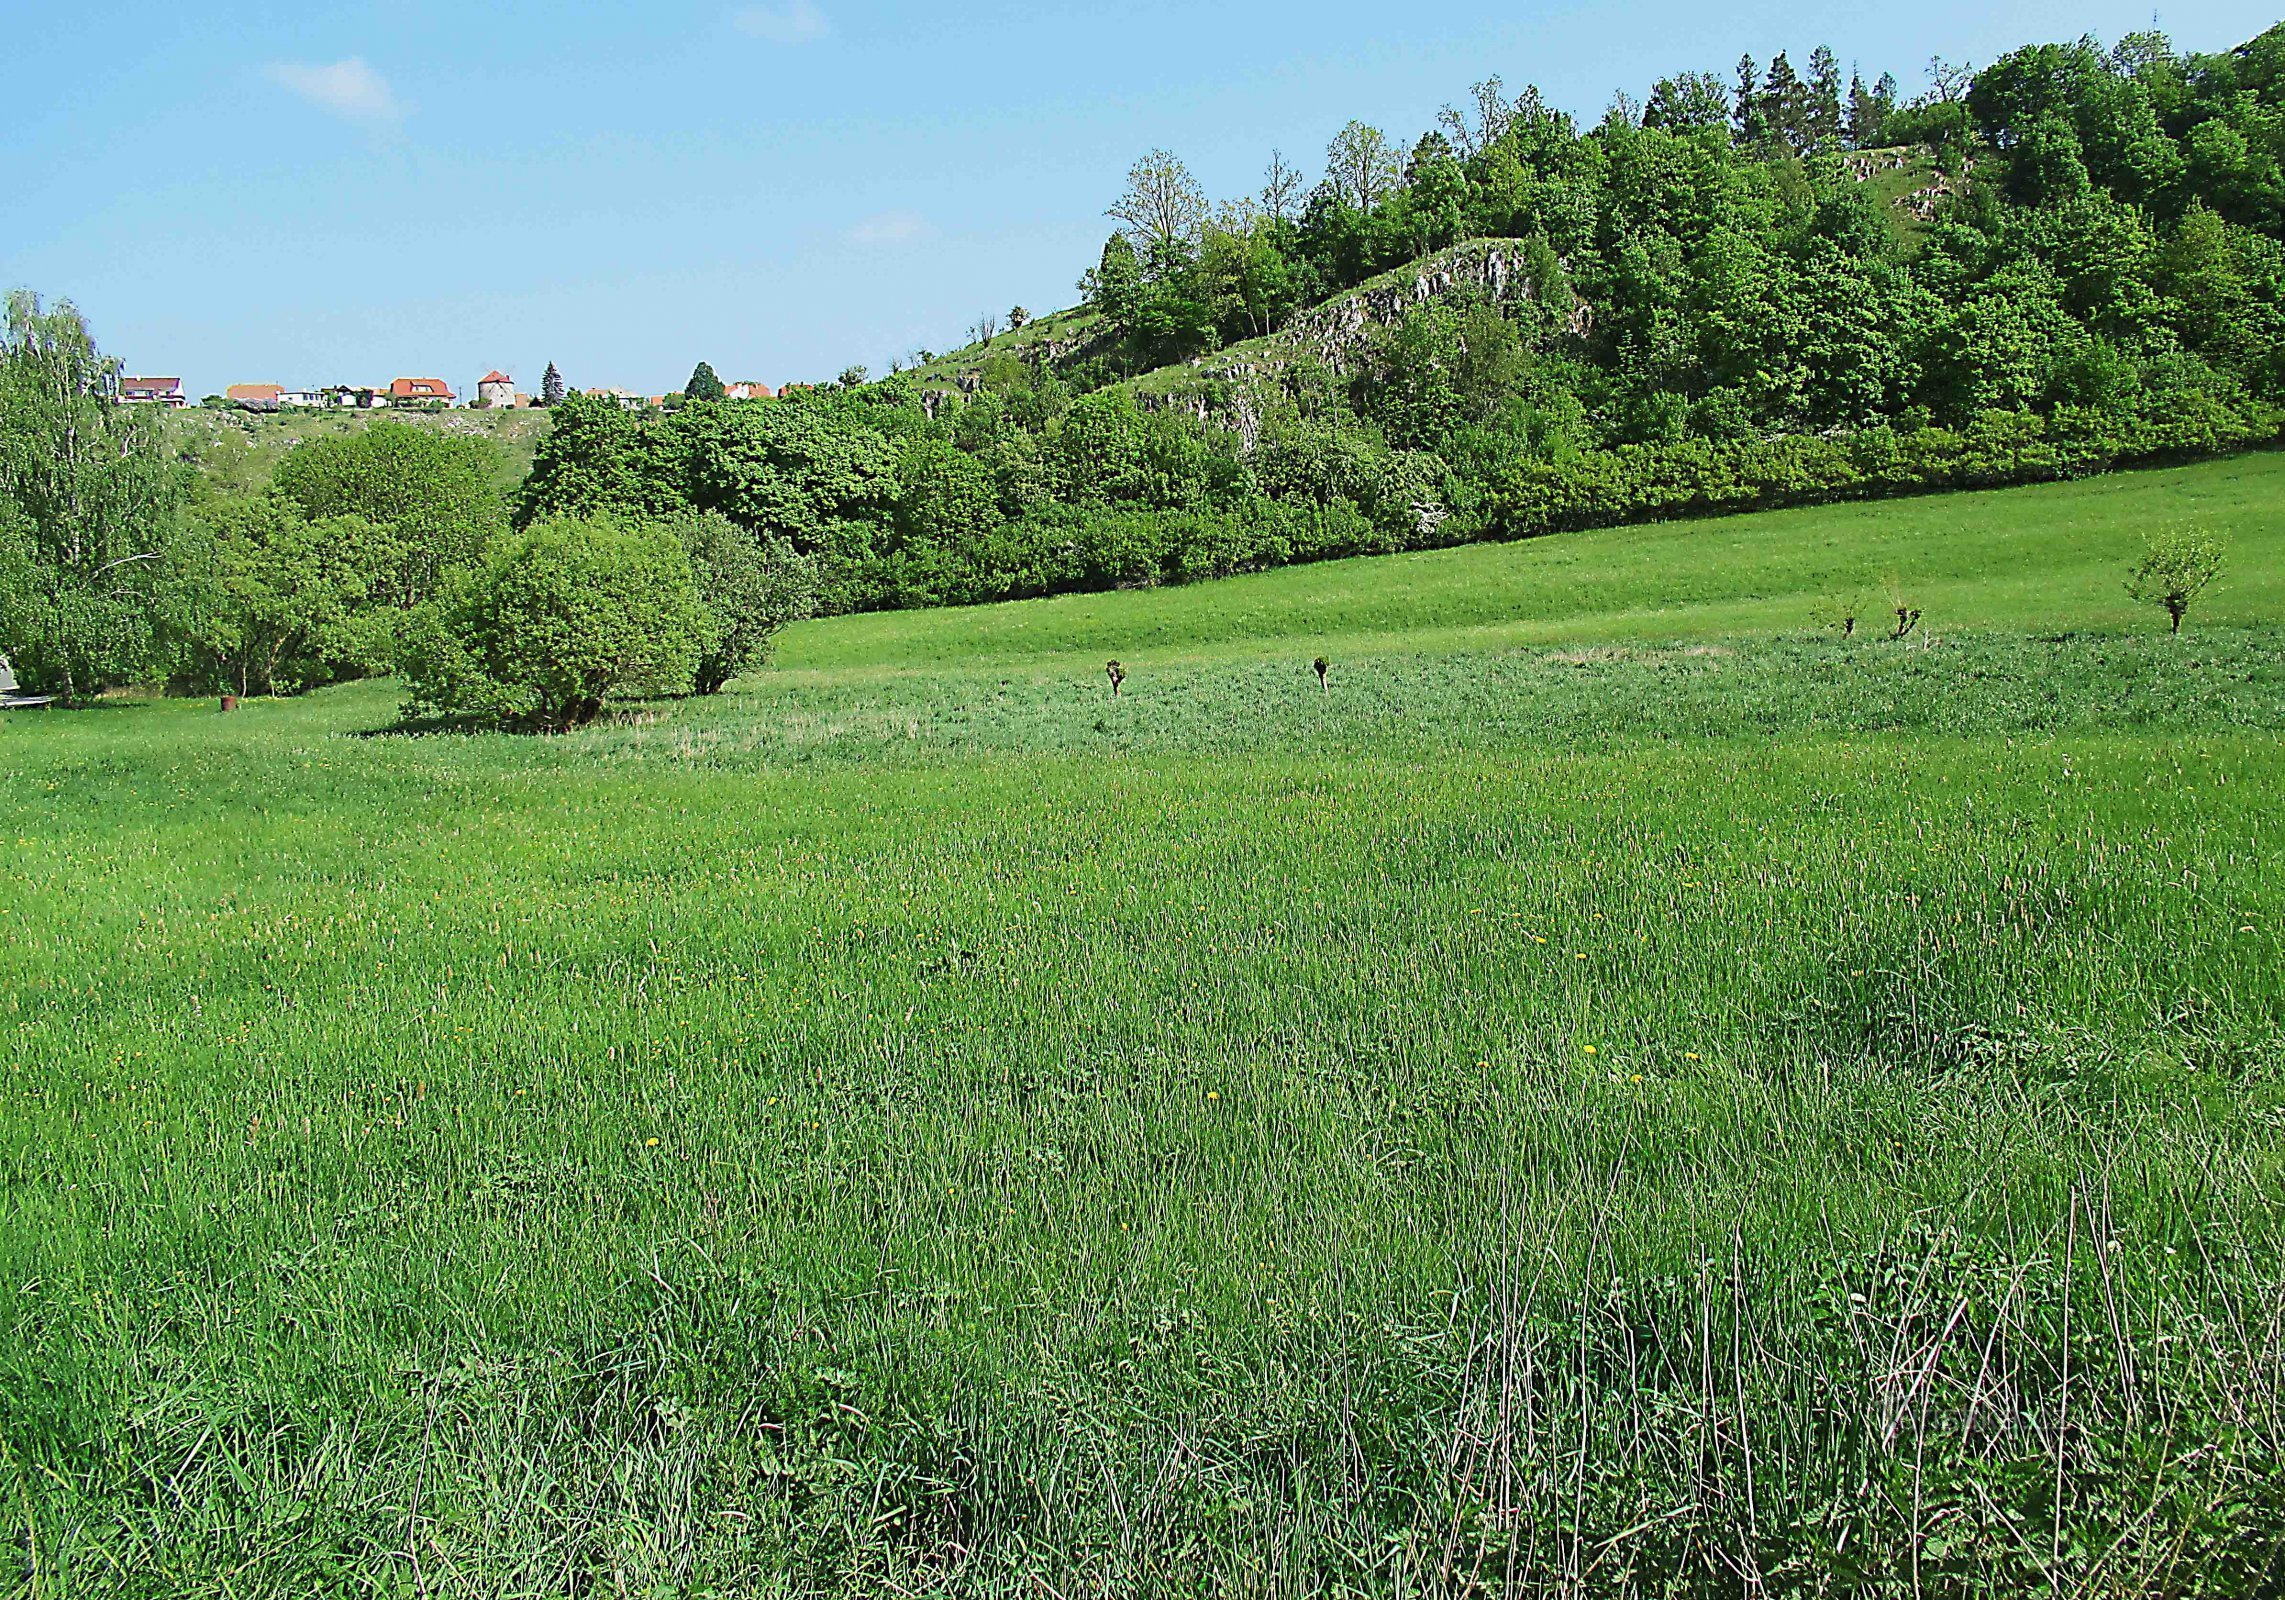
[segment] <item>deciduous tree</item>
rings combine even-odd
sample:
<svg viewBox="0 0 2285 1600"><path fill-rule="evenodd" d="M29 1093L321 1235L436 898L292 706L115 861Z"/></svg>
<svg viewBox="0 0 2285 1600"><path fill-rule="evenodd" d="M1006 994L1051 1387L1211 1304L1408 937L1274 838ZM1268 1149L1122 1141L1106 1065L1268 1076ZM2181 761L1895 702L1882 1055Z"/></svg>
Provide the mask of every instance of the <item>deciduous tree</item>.
<svg viewBox="0 0 2285 1600"><path fill-rule="evenodd" d="M2226 551L2224 543L2206 528L2195 524L2181 524L2153 535L2128 580L2128 591L2135 599L2158 606L2169 616L2172 632L2177 634L2193 601L2219 575Z"/></svg>
<svg viewBox="0 0 2285 1600"><path fill-rule="evenodd" d="M170 457L161 417L153 408L117 403L118 363L98 351L84 318L68 300L47 306L27 290L8 296L4 342L0 342L0 637L23 684L75 701L151 668L157 660L167 549L187 487L185 471Z"/></svg>
<svg viewBox="0 0 2285 1600"><path fill-rule="evenodd" d="M1194 247L1209 211L1205 193L1178 157L1163 149L1154 149L1136 161L1129 171L1126 189L1106 214L1124 224L1146 260Z"/></svg>
<svg viewBox="0 0 2285 1600"><path fill-rule="evenodd" d="M1371 212L1396 191L1401 177L1401 156L1379 129L1353 119L1335 136L1326 153L1327 178L1348 205L1361 212Z"/></svg>

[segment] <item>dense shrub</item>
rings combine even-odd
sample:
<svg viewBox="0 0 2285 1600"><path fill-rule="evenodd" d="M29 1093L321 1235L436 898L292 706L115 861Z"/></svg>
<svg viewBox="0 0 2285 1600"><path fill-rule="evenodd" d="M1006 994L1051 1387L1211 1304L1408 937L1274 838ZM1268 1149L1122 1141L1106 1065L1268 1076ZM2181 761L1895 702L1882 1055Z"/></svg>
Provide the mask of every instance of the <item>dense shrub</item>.
<svg viewBox="0 0 2285 1600"><path fill-rule="evenodd" d="M569 518L545 521L495 540L477 565L456 571L410 629L405 665L410 691L407 711L460 717L503 726L552 731L588 723L614 695L686 691L720 624L701 598L690 557L671 529L661 526Z"/></svg>
<svg viewBox="0 0 2285 1600"><path fill-rule="evenodd" d="M818 578L814 561L799 554L782 538L760 536L717 512L691 514L668 525L689 556L701 600L708 614L707 640L695 666L693 686L699 694L715 694L734 677L766 661L776 633L786 624L814 613Z"/></svg>

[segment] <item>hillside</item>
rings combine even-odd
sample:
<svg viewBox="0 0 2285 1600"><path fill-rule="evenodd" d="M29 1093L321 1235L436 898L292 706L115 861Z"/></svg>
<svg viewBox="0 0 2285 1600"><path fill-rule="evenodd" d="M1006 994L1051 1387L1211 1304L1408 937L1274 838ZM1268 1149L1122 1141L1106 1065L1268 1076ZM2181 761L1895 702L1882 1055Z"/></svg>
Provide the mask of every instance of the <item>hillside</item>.
<svg viewBox="0 0 2285 1600"><path fill-rule="evenodd" d="M2017 50L1967 80L1905 100L1891 82L1848 94L1829 53L1807 81L1781 58L1732 87L1699 73L1662 80L1591 127L1495 80L1408 145L1358 122L1342 129L1313 188L1281 160L1261 194L1212 201L1173 154L1138 159L1079 305L882 381L802 392L777 407L625 422L583 417L538 453L525 514L721 515L780 536L816 563L829 611L899 610L1184 583L1299 564L1622 525L2074 478L2272 446L2285 428L2285 181L2263 132L2285 108L2285 30L2226 53L2183 55L2156 35Z"/></svg>
<svg viewBox="0 0 2285 1600"><path fill-rule="evenodd" d="M1138 395L1204 408L1224 399L1226 383L1249 386L1273 379L1292 354L1306 352L1341 372L1352 370L1371 333L1398 325L1408 312L1425 304L1480 295L1505 305L1531 295L1524 279L1526 240L1471 239L1391 268L1353 288L1295 308L1277 332L1236 342L1126 378ZM911 378L927 395L973 394L985 384L987 364L1012 360L1035 372L1066 372L1115 354L1116 333L1103 314L1085 304L1041 317L913 368ZM1940 198L1965 188L1944 178L1933 149L1920 146L1851 150L1841 166L1847 178L1876 201L1900 249L1915 249ZM1566 332L1581 338L1589 331L1588 307L1575 301L1564 308Z"/></svg>
<svg viewBox="0 0 2285 1600"><path fill-rule="evenodd" d="M182 459L196 467L204 486L217 494L253 494L266 486L278 462L299 443L316 438L345 436L382 421L491 441L498 446L500 485L504 491L520 484L530 468L537 442L548 432L549 414L543 409L422 411L402 408L364 411L291 411L260 413L199 407L175 411L165 418Z"/></svg>
<svg viewBox="0 0 2285 1600"><path fill-rule="evenodd" d="M1319 651L1459 650L1671 642L1833 631L1852 612L1869 635L1885 631L1893 593L1924 612L1929 630L2050 634L2141 630L2154 616L2128 599L2121 577L2151 527L2196 517L2230 536L2230 574L2207 598L2216 621L2251 627L2285 616L2285 454L2267 453L2204 465L2116 474L2076 483L1581 532L1530 541L1320 563L1206 583L958 608L875 613L796 624L780 641L779 673L860 669L1097 672L1101 656L1148 663L1308 658Z"/></svg>

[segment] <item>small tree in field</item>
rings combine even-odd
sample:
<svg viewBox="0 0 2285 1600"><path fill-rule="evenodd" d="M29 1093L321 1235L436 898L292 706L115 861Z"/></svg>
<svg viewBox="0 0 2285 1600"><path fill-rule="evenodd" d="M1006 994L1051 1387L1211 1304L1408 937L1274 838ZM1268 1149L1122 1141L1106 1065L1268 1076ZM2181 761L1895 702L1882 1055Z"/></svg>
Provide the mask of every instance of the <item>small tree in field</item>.
<svg viewBox="0 0 2285 1600"><path fill-rule="evenodd" d="M2148 540L2141 558L2126 583L2130 595L2138 601L2159 606L2170 618L2172 632L2179 634L2184 617L2195 597L2219 575L2226 550L2224 542L2209 530L2194 524L2184 524L2160 531Z"/></svg>
<svg viewBox="0 0 2285 1600"><path fill-rule="evenodd" d="M713 641L715 622L701 599L689 557L671 530L598 518L545 520L493 542L478 565L457 571L439 599L421 611L409 631L404 665L411 687L408 712L467 716L502 726L557 732L592 721L613 695L680 691L689 687L701 656Z"/></svg>

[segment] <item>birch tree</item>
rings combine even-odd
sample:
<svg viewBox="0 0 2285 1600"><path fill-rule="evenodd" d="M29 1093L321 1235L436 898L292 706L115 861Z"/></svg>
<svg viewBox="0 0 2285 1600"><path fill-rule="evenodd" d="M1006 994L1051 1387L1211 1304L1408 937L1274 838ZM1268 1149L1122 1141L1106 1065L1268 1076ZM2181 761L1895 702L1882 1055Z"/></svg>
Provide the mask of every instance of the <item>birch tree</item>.
<svg viewBox="0 0 2285 1600"><path fill-rule="evenodd" d="M1280 151L1273 149L1258 201L1260 212L1275 224L1297 219L1308 182L1302 172L1287 164Z"/></svg>
<svg viewBox="0 0 2285 1600"><path fill-rule="evenodd" d="M46 308L32 292L19 290L7 297L5 338L0 340L0 639L26 683L74 701L154 665L158 634L159 586L165 547L185 491L184 470L169 460L162 416L153 408L118 401L119 363L98 351L82 314L67 300Z"/></svg>
<svg viewBox="0 0 2285 1600"><path fill-rule="evenodd" d="M1164 149L1154 149L1135 162L1129 172L1126 190L1106 214L1122 223L1148 259L1195 246L1209 210L1205 193L1180 159Z"/></svg>
<svg viewBox="0 0 2285 1600"><path fill-rule="evenodd" d="M1351 207L1369 212L1398 190L1401 174L1401 155L1380 130L1353 119L1337 134L1326 151L1327 177Z"/></svg>

